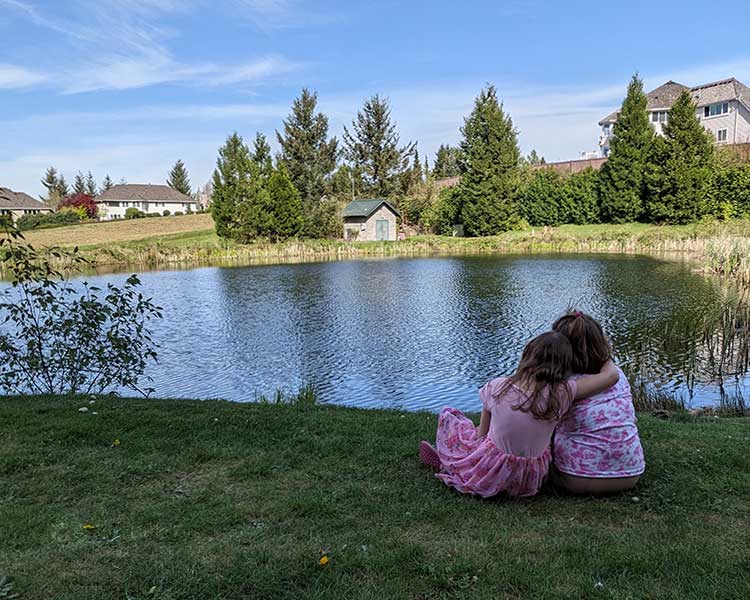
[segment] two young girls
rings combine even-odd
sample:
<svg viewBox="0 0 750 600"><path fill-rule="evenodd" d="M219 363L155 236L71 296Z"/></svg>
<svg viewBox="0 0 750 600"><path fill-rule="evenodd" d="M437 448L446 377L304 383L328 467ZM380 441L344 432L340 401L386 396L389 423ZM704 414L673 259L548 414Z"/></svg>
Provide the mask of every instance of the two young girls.
<svg viewBox="0 0 750 600"><path fill-rule="evenodd" d="M576 493L603 493L633 487L644 467L627 380L611 361L609 346L597 322L577 311L559 319L551 331L536 337L527 344L516 372L509 377L493 379L479 390L483 408L478 428L458 410L446 407L440 414L435 448L423 441L420 446L420 456L425 463L439 469L438 479L462 492L487 497L503 492L516 498L537 494L550 469L554 434L555 465L554 476L558 484Z"/></svg>

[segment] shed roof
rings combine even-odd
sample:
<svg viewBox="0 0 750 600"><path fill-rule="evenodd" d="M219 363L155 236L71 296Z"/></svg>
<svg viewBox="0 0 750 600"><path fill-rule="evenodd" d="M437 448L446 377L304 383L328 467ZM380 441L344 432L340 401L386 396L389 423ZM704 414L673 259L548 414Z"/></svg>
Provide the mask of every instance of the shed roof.
<svg viewBox="0 0 750 600"><path fill-rule="evenodd" d="M129 200L192 203L196 202L192 198L166 185L136 184L119 184L105 191L95 199L98 201L117 200Z"/></svg>
<svg viewBox="0 0 750 600"><path fill-rule="evenodd" d="M367 218L380 208L384 203L395 215L400 216L399 212L386 200L381 198L377 198L375 199L365 199L355 200L349 203L343 210L343 217L363 217Z"/></svg>
<svg viewBox="0 0 750 600"><path fill-rule="evenodd" d="M15 192L8 188L0 187L0 209L10 210L17 209L51 210L48 206L25 193L21 192Z"/></svg>

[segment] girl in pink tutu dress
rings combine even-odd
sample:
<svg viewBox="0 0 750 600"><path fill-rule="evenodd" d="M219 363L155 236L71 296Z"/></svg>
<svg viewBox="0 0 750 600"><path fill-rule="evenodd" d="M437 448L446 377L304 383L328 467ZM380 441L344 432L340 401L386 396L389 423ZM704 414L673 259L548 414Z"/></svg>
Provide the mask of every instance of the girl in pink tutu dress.
<svg viewBox="0 0 750 600"><path fill-rule="evenodd" d="M459 410L447 407L440 412L435 448L423 441L420 446L420 456L425 463L441 470L436 476L445 483L463 493L489 497L503 492L512 497L534 496L538 492L548 472L551 460L551 440L555 427L568 410L574 399L586 397L613 386L619 380L619 373L610 360L603 366L600 373L569 381L572 363L572 347L566 336L555 332L547 332L531 340L524 349L518 368L510 377L492 379L478 392L483 406L479 428Z"/></svg>

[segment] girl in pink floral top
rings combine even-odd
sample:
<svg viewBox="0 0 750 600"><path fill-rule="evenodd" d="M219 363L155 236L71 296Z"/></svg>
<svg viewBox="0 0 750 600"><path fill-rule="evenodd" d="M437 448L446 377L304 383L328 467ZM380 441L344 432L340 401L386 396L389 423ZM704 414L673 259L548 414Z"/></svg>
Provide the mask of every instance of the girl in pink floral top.
<svg viewBox="0 0 750 600"><path fill-rule="evenodd" d="M620 371L620 378L614 386L590 397L574 402L571 409L558 425L554 437L552 478L555 483L573 493L596 495L623 491L634 487L645 469L643 450L640 442L630 387L626 378ZM569 338L573 351L573 372L582 374L597 372L610 357L610 345L599 323L591 317L581 312L573 312L563 316L553 325L553 329Z"/></svg>
<svg viewBox="0 0 750 600"><path fill-rule="evenodd" d="M538 492L547 475L551 460L550 444L554 428L575 399L596 393L614 385L620 375L610 362L596 375L575 380L566 380L572 366L572 349L567 337L555 332L547 332L530 341L524 351L517 370L511 377L492 379L478 392L483 406L479 428L457 409L445 407L439 417L435 448L423 441L420 447L420 456L425 463L440 469L437 478L461 492L487 497L503 492L514 497L532 496Z"/></svg>

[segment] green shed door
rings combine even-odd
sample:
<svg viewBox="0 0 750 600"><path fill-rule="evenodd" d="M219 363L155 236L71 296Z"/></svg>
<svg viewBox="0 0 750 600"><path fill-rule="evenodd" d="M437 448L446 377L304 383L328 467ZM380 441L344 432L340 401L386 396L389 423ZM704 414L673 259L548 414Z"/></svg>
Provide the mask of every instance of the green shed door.
<svg viewBox="0 0 750 600"><path fill-rule="evenodd" d="M389 240L389 221L384 219L376 221L376 240Z"/></svg>

